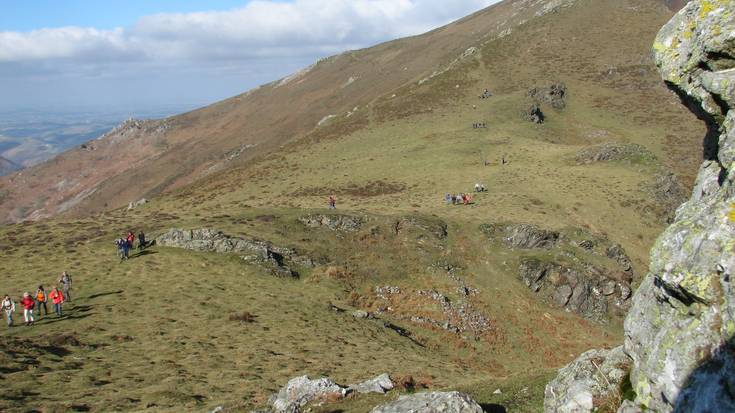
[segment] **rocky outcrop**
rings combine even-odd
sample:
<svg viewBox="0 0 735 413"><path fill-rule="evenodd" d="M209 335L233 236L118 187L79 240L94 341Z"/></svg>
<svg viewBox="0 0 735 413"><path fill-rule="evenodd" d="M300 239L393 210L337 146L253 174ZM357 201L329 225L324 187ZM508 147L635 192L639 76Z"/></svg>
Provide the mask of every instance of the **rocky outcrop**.
<svg viewBox="0 0 735 413"><path fill-rule="evenodd" d="M651 181L643 185L642 191L648 195L652 201L650 210L665 223L672 223L675 217L676 209L687 200L688 196L676 175L670 172L656 174Z"/></svg>
<svg viewBox="0 0 735 413"><path fill-rule="evenodd" d="M304 225L312 228L325 227L333 231L338 231L351 232L358 231L361 227L363 223L363 218L355 216L336 214L313 214L301 217L298 220Z"/></svg>
<svg viewBox="0 0 735 413"><path fill-rule="evenodd" d="M610 273L589 264L582 268L575 268L571 266L534 258L522 260L519 270L519 276L528 287L545 301L554 306L574 312L592 320L603 322L611 315L623 316L630 306L631 288L628 280L622 279L615 273Z"/></svg>
<svg viewBox="0 0 735 413"><path fill-rule="evenodd" d="M621 387L628 374L631 361L624 353L621 346L610 350L591 350L584 353L571 363L560 370L558 376L546 386L544 397L545 412L564 413L591 412L602 407L610 407L611 403L619 403ZM614 404L613 409L618 406Z"/></svg>
<svg viewBox="0 0 735 413"><path fill-rule="evenodd" d="M729 0L697 0L688 4L659 32L654 45L656 63L666 83L681 96L684 103L707 123L709 131L704 144L704 157L691 198L678 209L674 221L657 240L652 250L649 272L634 295L632 307L625 321L624 352L633 360L630 378L635 397L623 403L618 412L626 413L643 411L722 413L735 411L735 292L731 283L731 275L735 269L735 188L733 184L733 168L735 160L735 93L735 3ZM555 411L553 405L546 404L547 412Z"/></svg>
<svg viewBox="0 0 735 413"><path fill-rule="evenodd" d="M133 202L130 202L127 208L127 210L132 210L140 206L144 205L149 202L146 198L142 198L137 201Z"/></svg>
<svg viewBox="0 0 735 413"><path fill-rule="evenodd" d="M534 103L525 110L521 112L521 117L525 120L536 124L540 124L544 123L545 116L538 104Z"/></svg>
<svg viewBox="0 0 735 413"><path fill-rule="evenodd" d="M229 253L235 253L240 255L244 262L258 265L274 275L286 277L298 277L298 273L290 267L297 265L308 267L313 267L315 263L308 257L302 256L292 249L275 246L268 242L229 236L220 231L206 228L189 230L179 229L171 229L155 238L156 245L167 247L172 247L204 252Z"/></svg>
<svg viewBox="0 0 735 413"><path fill-rule="evenodd" d="M530 249L537 248L550 248L556 245L560 235L559 232L541 229L533 225L525 224L483 224L480 228L483 233L490 238L500 238L508 248Z"/></svg>
<svg viewBox="0 0 735 413"><path fill-rule="evenodd" d="M451 413L483 413L482 407L469 396L463 393L454 391L452 392L428 392L401 396L397 400L374 408L370 413L432 413L436 412Z"/></svg>
<svg viewBox="0 0 735 413"><path fill-rule="evenodd" d="M582 229L567 229L556 231L544 229L528 224L498 223L481 225L480 229L491 241L501 244L506 248L518 250L524 254L519 258L518 275L525 285L551 306L567 309L593 321L604 322L614 316L623 316L630 306L631 290L630 284L634 278L632 263L622 247L602 236L592 234Z"/></svg>
<svg viewBox="0 0 735 413"><path fill-rule="evenodd" d="M545 87L534 87L528 91L528 96L538 104L546 104L557 110L563 110L566 106L566 101L567 89L564 83L555 83Z"/></svg>

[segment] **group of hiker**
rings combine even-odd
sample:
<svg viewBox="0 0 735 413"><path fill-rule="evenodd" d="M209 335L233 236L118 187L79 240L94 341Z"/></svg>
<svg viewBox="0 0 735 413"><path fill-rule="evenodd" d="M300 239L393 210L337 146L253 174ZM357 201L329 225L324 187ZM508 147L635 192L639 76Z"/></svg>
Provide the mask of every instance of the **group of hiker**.
<svg viewBox="0 0 735 413"><path fill-rule="evenodd" d="M480 122L478 123L473 123L473 129L480 129L487 128L487 126L485 122Z"/></svg>
<svg viewBox="0 0 735 413"><path fill-rule="evenodd" d="M19 302L22 307L25 324L27 326L33 325L35 321L34 311L37 310L37 314L40 318L42 309L44 318L48 315L48 309L47 302L50 300L53 304L55 314L59 317L63 316L62 306L64 302L71 301L71 294L72 278L65 270L61 275L58 281L60 288L55 285L52 288L51 292L47 293L42 285L39 285L34 296L29 292L24 292ZM4 312L8 327L12 327L14 322L13 316L16 311L16 303L7 293L0 304L0 309Z"/></svg>
<svg viewBox="0 0 735 413"><path fill-rule="evenodd" d="M465 193L452 194L448 193L445 196L445 203L448 205L468 205L472 203L472 195ZM487 190L484 184L476 183L474 187L474 192L478 193L482 192L486 192Z"/></svg>
<svg viewBox="0 0 735 413"><path fill-rule="evenodd" d="M121 261L129 259L129 254L130 250L134 249L134 245L136 237L133 231L129 231L128 233L115 241L118 251L119 256ZM151 244L145 240L145 235L142 231L138 233L138 250L141 251Z"/></svg>

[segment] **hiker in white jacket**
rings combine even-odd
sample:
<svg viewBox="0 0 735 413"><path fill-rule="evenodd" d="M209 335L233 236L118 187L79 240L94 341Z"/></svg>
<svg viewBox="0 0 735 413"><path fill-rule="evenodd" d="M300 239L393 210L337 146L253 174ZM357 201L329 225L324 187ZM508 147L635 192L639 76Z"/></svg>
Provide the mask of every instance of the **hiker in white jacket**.
<svg viewBox="0 0 735 413"><path fill-rule="evenodd" d="M0 308L5 312L7 319L7 323L8 327L11 327L13 323L13 319L12 317L15 310L15 304L11 298L6 294L4 298L0 304Z"/></svg>

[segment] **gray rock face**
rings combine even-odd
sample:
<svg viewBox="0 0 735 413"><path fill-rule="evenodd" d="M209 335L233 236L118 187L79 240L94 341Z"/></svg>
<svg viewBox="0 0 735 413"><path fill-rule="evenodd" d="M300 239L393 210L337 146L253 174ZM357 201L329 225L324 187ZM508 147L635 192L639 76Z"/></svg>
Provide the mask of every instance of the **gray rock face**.
<svg viewBox="0 0 735 413"><path fill-rule="evenodd" d="M358 231L361 227L363 223L363 219L361 217L337 214L314 214L310 215L304 216L297 220L308 227L316 228L319 227L326 227L331 230L336 231L342 231L351 232Z"/></svg>
<svg viewBox="0 0 735 413"><path fill-rule="evenodd" d="M428 392L401 396L395 401L374 408L370 413L483 413L482 408L473 400L467 395L456 391L454 392Z"/></svg>
<svg viewBox="0 0 735 413"><path fill-rule="evenodd" d="M270 403L275 413L282 413L291 412L304 406L308 403L319 398L335 395L342 398L346 393L347 389L338 385L328 378L323 378L312 380L307 376L301 376L292 379L275 395L271 398Z"/></svg>
<svg viewBox="0 0 735 413"><path fill-rule="evenodd" d="M621 384L628 373L631 361L624 353L622 347L618 347L611 350L591 350L584 353L571 363L560 370L558 376L546 386L544 400L544 408L546 413L576 413L591 412L598 408L604 403L609 402L611 397L616 397Z"/></svg>
<svg viewBox="0 0 735 413"><path fill-rule="evenodd" d="M228 236L222 232L211 229L203 228L190 230L178 229L172 229L156 237L156 245L167 247L172 247L204 252L229 253L241 254L243 261L263 267L274 275L288 277L298 277L298 273L291 269L289 263L294 263L304 266L314 266L310 259L298 255L295 250L275 246L267 242Z"/></svg>
<svg viewBox="0 0 735 413"><path fill-rule="evenodd" d="M733 164L735 160L735 112L731 111L735 100L735 2L728 0L697 0L689 3L659 32L654 45L655 61L666 83L682 97L685 104L708 124L709 132L704 143L704 157L691 198L678 208L674 221L659 238L652 249L649 273L635 293L632 306L626 319L624 351L632 360L631 383L636 394L635 401L622 404L618 412L626 413L639 411L713 413L734 412L735 408L735 295L730 276L735 269L735 188L733 184Z"/></svg>
<svg viewBox="0 0 735 413"><path fill-rule="evenodd" d="M634 361L631 379L636 395L635 404L657 411L700 412L735 412L735 341L735 295L730 278L735 266L735 189L733 185L733 162L735 158L735 113L731 110L735 99L735 2L724 0L692 1L662 29L654 43L655 59L664 79L692 109L708 122L710 132L705 142L704 154L706 161L702 164L692 198L678 209L674 223L664 231L652 250L650 271L634 297L633 306L625 322L625 351Z"/></svg>

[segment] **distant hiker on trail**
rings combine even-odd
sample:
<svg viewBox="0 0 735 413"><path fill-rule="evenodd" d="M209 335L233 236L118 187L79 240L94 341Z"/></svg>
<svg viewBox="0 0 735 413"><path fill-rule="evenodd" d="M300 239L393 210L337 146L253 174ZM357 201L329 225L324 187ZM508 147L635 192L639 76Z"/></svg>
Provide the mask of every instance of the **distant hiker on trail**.
<svg viewBox="0 0 735 413"><path fill-rule="evenodd" d="M54 310L58 317L62 317L62 305L64 301L64 296L61 291L60 292L55 285L49 295L49 297L52 301L54 305Z"/></svg>
<svg viewBox="0 0 735 413"><path fill-rule="evenodd" d="M33 312L35 305L35 300L31 297L29 292L25 292L22 299L20 303L24 308L24 318L26 326L31 326L34 322Z"/></svg>
<svg viewBox="0 0 735 413"><path fill-rule="evenodd" d="M70 292L72 284L72 280L69 274L65 271L63 271L60 278L58 282L61 284L63 292L64 295L66 300L71 301L71 296Z"/></svg>
<svg viewBox="0 0 735 413"><path fill-rule="evenodd" d="M5 295L5 296L1 303L0 302L0 307L5 313L8 327L11 327L13 323L13 314L15 311L15 304L9 295Z"/></svg>
<svg viewBox="0 0 735 413"><path fill-rule="evenodd" d="M476 183L474 188L475 192L486 192L486 188L484 184Z"/></svg>
<svg viewBox="0 0 735 413"><path fill-rule="evenodd" d="M47 304L46 305L47 299L46 294L42 285L39 285L36 293L36 297L37 307L39 311L38 313L39 317L41 314L41 310L43 307L44 317L48 315Z"/></svg>
<svg viewBox="0 0 735 413"><path fill-rule="evenodd" d="M329 196L328 201L328 208L331 209L336 209L336 198L333 196Z"/></svg>
<svg viewBox="0 0 735 413"><path fill-rule="evenodd" d="M452 203L452 199L453 197L448 192L445 196L445 202L448 206L449 205Z"/></svg>
<svg viewBox="0 0 735 413"><path fill-rule="evenodd" d="M139 250L143 250L147 245L147 243L145 239L145 234L141 231L138 235L139 244L138 247Z"/></svg>

